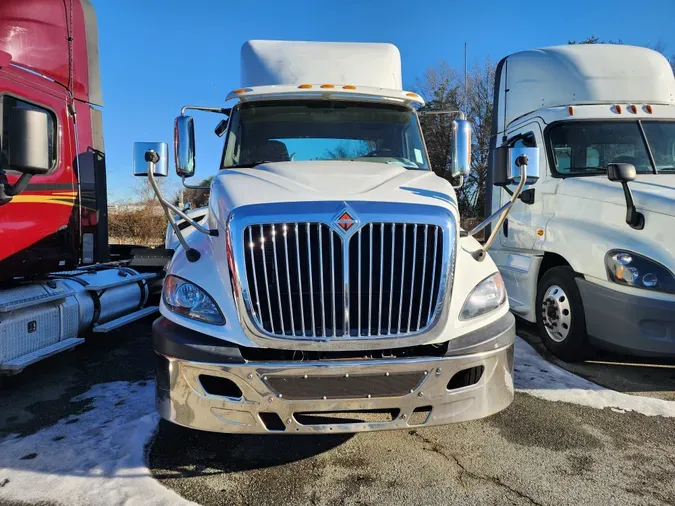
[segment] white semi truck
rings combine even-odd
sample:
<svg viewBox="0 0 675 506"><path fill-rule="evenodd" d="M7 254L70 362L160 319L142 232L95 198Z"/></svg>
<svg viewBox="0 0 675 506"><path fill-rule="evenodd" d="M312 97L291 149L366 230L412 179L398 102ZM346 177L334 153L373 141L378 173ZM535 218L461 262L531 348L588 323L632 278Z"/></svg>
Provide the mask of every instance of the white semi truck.
<svg viewBox="0 0 675 506"><path fill-rule="evenodd" d="M499 63L496 75L491 174L497 186L487 200L493 210L512 199L513 185L499 177L506 147L540 147L541 178L521 192L490 251L506 283L511 311L529 321L538 323L543 342L552 353L567 361L585 358L593 345L621 352L652 356L675 356L675 154L675 80L670 65L662 55L646 48L612 45L574 45L525 51L508 56Z"/></svg>
<svg viewBox="0 0 675 506"><path fill-rule="evenodd" d="M402 90L400 55L395 45L371 44L250 41L242 47L242 86L226 96L231 108L186 106L176 120L174 147L177 174L185 179L195 173L194 119L184 114L191 108L225 115L215 132L224 137L222 162L211 184L208 208L186 212L171 205L160 193L154 177L167 175L168 147L163 143L136 143L134 174L150 178L171 221L166 247L176 247L164 284L160 318L153 325L154 348L157 354L157 408L162 417L176 424L209 431L248 433L330 433L425 426L476 419L504 410L513 400L513 352L515 329L500 273L481 245L460 229L456 196L451 184L431 171L416 109L425 102L418 94ZM470 125L459 112L455 122L453 176L466 175L470 165ZM525 174L536 179L537 149L513 150L506 180L526 182Z"/></svg>

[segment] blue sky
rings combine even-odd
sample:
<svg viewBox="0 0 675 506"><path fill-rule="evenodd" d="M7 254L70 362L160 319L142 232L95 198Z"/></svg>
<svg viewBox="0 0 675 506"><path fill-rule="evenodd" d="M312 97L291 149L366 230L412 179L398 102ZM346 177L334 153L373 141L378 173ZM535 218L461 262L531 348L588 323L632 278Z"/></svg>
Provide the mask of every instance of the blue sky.
<svg viewBox="0 0 675 506"><path fill-rule="evenodd" d="M104 100L104 128L110 200L114 201L134 198L133 188L140 182L131 175L132 147L134 141L163 141L171 144L174 118L185 104L222 105L227 92L240 86L239 53L241 45L248 39L272 39L373 42L391 42L399 47L402 57L404 87L411 88L427 68L443 60L458 68L463 68L463 44L468 43L470 61L491 57L496 61L508 54L522 49L567 43L571 39L582 39L594 34L603 39L621 39L624 43L640 45L664 43L668 54L675 54L675 0L667 0L578 0L527 2L508 2L493 0L456 1L348 0L322 2L315 0L257 0L253 2L204 0L93 0L98 20L101 70ZM197 180L217 172L222 142L212 131L218 120L216 115L196 113ZM171 176L175 190L179 188L178 178Z"/></svg>

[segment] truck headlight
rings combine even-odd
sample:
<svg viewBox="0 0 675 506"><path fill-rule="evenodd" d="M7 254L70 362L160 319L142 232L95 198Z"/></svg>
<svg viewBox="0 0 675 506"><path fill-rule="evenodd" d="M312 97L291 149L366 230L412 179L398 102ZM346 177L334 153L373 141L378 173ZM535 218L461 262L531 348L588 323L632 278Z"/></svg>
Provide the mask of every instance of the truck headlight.
<svg viewBox="0 0 675 506"><path fill-rule="evenodd" d="M501 306L506 300L506 289L502 278L499 273L495 273L482 281L474 288L465 301L459 316L460 320L467 320L487 313Z"/></svg>
<svg viewBox="0 0 675 506"><path fill-rule="evenodd" d="M671 293L675 293L675 276L664 266L648 258L638 254L621 250L612 250L607 253L605 260L606 267L609 280L622 285L655 291Z"/></svg>
<svg viewBox="0 0 675 506"><path fill-rule="evenodd" d="M190 282L176 276L168 275L164 281L163 294L163 299L166 306L174 312L183 316L193 319L216 325L225 325L225 319L213 300L206 292L196 285Z"/></svg>

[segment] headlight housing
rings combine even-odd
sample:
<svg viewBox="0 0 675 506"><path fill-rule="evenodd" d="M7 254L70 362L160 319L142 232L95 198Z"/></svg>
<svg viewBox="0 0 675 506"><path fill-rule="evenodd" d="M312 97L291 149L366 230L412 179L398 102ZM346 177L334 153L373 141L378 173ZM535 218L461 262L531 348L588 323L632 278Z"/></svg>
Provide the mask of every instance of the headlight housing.
<svg viewBox="0 0 675 506"><path fill-rule="evenodd" d="M605 260L606 267L609 280L622 285L655 291L671 293L675 293L675 275L664 266L644 256L624 250L612 250L607 253Z"/></svg>
<svg viewBox="0 0 675 506"><path fill-rule="evenodd" d="M506 299L506 289L501 275L497 272L482 281L474 288L465 301L459 316L459 320L468 320L484 314L496 309L505 303Z"/></svg>
<svg viewBox="0 0 675 506"><path fill-rule="evenodd" d="M196 285L177 276L169 275L165 278L163 290L163 300L166 306L172 311L183 316L210 324L219 325L225 325L225 319L212 298L202 289Z"/></svg>

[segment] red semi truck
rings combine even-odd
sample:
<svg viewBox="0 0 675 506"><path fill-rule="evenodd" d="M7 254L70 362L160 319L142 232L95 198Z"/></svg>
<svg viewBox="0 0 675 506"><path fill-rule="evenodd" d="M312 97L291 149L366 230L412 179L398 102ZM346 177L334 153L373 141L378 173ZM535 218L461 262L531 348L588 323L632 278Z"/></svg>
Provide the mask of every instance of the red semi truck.
<svg viewBox="0 0 675 506"><path fill-rule="evenodd" d="M102 123L102 97L99 73L97 25L93 8L88 0L3 0L0 4L0 374L15 374L33 362L83 343L81 335L88 331L105 332L155 311L156 307L146 307L150 280L157 276L157 272L139 272L130 258L118 258L111 264L107 225L106 170Z"/></svg>

